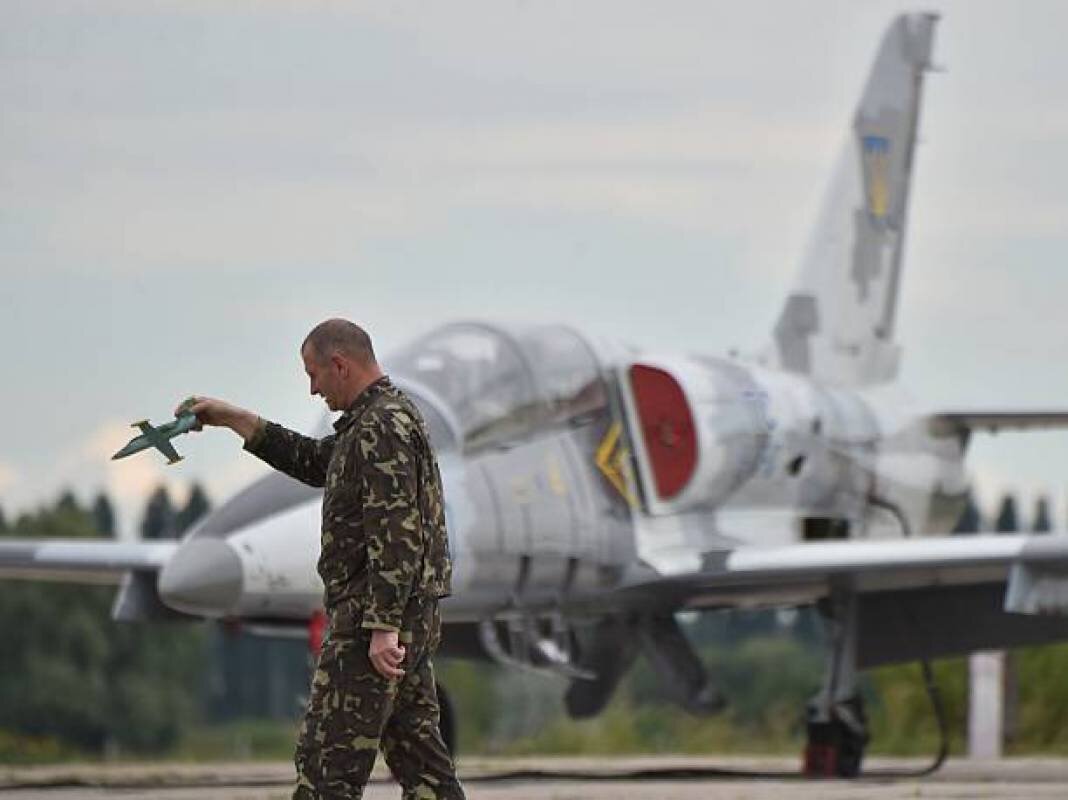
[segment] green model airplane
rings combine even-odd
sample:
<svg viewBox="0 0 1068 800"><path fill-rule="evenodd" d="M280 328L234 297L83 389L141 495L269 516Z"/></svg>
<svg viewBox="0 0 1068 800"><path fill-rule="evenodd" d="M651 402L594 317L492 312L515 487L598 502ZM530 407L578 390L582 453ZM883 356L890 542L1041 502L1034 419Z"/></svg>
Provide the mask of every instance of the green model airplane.
<svg viewBox="0 0 1068 800"><path fill-rule="evenodd" d="M149 448L154 447L168 458L168 464L175 464L183 459L169 442L170 439L194 429L198 422L196 415L188 410L196 403L195 398L188 398L179 406L175 420L156 427L152 426L147 419L132 424L132 427L139 428L142 433L134 438L113 456L112 460L120 459Z"/></svg>

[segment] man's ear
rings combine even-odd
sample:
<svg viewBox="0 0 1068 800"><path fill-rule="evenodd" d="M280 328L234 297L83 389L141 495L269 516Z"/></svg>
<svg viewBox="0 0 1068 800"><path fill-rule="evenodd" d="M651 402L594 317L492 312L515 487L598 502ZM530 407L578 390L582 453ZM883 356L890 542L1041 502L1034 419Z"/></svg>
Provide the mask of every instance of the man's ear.
<svg viewBox="0 0 1068 800"><path fill-rule="evenodd" d="M331 364L338 373L340 377L347 378L349 371L349 362L340 353L334 352L330 358Z"/></svg>

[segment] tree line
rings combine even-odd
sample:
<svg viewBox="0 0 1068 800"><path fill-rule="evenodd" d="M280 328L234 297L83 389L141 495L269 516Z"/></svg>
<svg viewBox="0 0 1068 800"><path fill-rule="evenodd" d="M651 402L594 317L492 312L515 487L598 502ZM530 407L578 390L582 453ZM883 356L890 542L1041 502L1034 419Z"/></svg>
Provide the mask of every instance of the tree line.
<svg viewBox="0 0 1068 800"><path fill-rule="evenodd" d="M308 691L309 653L304 641L264 639L247 635L232 627L199 623L114 623L109 612L118 588L44 581L0 580L0 761L114 753L155 754L171 750L193 726L242 718L271 718L292 721L300 711L300 697ZM22 514L11 522L0 509L0 536L12 538L108 539L116 536L116 517L113 504L103 492L83 506L71 492L64 492L53 505ZM163 485L150 494L138 527L142 539L176 539L190 529L211 507L203 487L194 484L186 502L176 505Z"/></svg>

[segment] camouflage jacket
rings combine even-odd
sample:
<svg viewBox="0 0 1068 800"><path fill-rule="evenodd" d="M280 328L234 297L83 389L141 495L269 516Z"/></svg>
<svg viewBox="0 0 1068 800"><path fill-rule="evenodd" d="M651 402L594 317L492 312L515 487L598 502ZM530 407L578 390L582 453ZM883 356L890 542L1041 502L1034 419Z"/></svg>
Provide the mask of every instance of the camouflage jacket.
<svg viewBox="0 0 1068 800"><path fill-rule="evenodd" d="M384 376L366 388L334 424L335 433L318 441L267 421L245 445L247 450L279 470L311 486L324 487L322 510L322 544L318 570L325 587L325 604L332 631L343 632L359 627L399 630L404 609L412 594L442 598L450 593L451 567L439 470L429 442L426 425L415 405Z"/></svg>

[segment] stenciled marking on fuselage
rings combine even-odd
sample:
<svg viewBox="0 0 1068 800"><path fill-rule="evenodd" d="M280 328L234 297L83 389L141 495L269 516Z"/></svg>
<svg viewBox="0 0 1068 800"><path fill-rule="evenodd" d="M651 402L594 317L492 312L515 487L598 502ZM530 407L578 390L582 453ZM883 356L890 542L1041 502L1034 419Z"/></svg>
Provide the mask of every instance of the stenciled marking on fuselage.
<svg viewBox="0 0 1068 800"><path fill-rule="evenodd" d="M758 389L743 390L742 397L757 408L768 435L764 442L757 459L757 471L764 477L770 477L774 469L776 457L782 446L781 442L776 439L775 433L780 424L770 412L770 395L766 390Z"/></svg>
<svg viewBox="0 0 1068 800"><path fill-rule="evenodd" d="M521 505L528 505L532 502L534 493L529 476L520 476L512 479L511 484L512 495L515 501Z"/></svg>
<svg viewBox="0 0 1068 800"><path fill-rule="evenodd" d="M548 485L553 494L563 497L567 495L568 489L561 467L555 456L549 455L546 459L546 474Z"/></svg>

